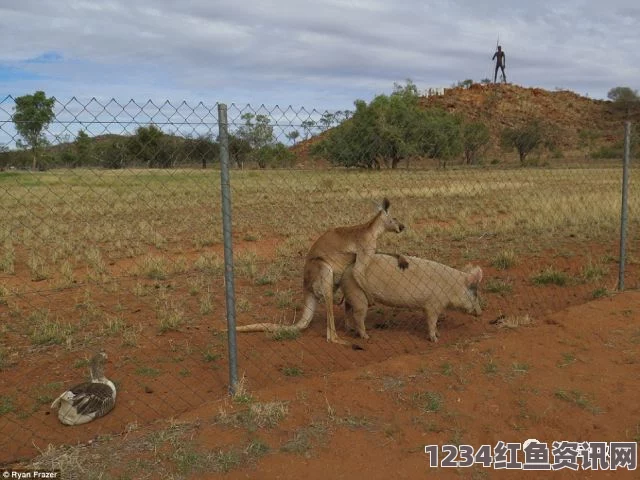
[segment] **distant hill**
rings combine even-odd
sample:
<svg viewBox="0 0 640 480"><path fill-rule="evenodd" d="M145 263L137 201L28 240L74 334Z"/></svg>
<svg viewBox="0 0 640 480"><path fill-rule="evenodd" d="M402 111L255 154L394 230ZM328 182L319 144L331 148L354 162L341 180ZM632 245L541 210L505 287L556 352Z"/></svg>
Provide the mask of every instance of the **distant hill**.
<svg viewBox="0 0 640 480"><path fill-rule="evenodd" d="M469 88L460 87L447 89L443 95L421 98L421 104L426 107L434 106L442 108L447 111L461 114L464 118L483 121L490 129L495 139L503 128L521 125L529 118L534 117L540 118L552 126L558 133L558 146L566 152L583 150L586 139L590 137L594 140L594 147L611 146L623 138L623 119L620 113L613 108L612 102L588 98L567 90L549 91L539 88L525 88L514 85L488 84L474 84ZM634 120L640 120L640 112L636 112Z"/></svg>
<svg viewBox="0 0 640 480"><path fill-rule="evenodd" d="M532 118L538 118L548 125L553 133L556 146L554 150L540 153L541 158L552 156L569 160L582 160L594 158L621 158L624 116L610 101L591 99L566 90L550 91L539 88L526 88L509 84L473 84L445 89L443 94L420 97L419 104L424 108L436 107L460 116L466 121L479 121L487 125L491 134L491 143L482 158L486 163L516 161L515 152L506 152L500 148L500 134L504 128L522 125ZM115 168L110 160L132 155L127 151L127 143L133 137L114 134L105 134L90 138L91 158L80 161L73 158L74 143L61 143L45 148L41 154L43 163L49 167L78 165L87 166L100 165ZM197 164L219 160L215 140L201 145L195 140L164 133L161 142L157 144L141 143L142 151L138 154L154 159L164 153L167 158L157 166ZM325 132L299 142L289 149L296 155L296 165L304 167L327 168L328 162L310 157L309 149L325 136ZM0 169L13 165L28 168L31 164L31 152L14 150L0 153ZM637 141L640 142L640 109L631 114ZM141 166L148 165L149 159L132 157L129 163L124 162L121 166L134 165L138 159Z"/></svg>
<svg viewBox="0 0 640 480"><path fill-rule="evenodd" d="M622 148L624 119L620 111L615 109L611 101L591 99L566 90L550 91L539 88L526 88L509 84L474 84L469 87L457 87L446 89L443 94L421 97L419 104L425 108L436 107L461 116L466 121L481 121L490 128L492 142L484 158L503 158L511 156L515 158L515 154L505 153L500 147L500 133L504 128L520 126L533 117L540 119L551 127L557 147L555 152L544 152L541 156L555 155L575 159L617 157ZM326 134L322 134L300 143L293 148L301 162L320 166L323 162L315 161L309 157L309 148ZM636 124L640 124L640 110L632 115L631 120Z"/></svg>

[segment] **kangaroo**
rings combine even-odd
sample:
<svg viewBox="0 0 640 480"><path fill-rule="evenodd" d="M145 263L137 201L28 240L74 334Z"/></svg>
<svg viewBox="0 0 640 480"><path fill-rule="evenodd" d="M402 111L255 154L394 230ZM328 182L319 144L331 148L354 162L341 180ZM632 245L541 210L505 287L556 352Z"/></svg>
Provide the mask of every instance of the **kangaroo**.
<svg viewBox="0 0 640 480"><path fill-rule="evenodd" d="M334 295L340 284L344 270L348 265L353 265L352 271L353 283L363 294L366 303L373 299L367 296L366 289L359 286L366 285L364 276L369 262L376 250L378 237L385 232L401 233L404 229L404 225L389 215L390 201L385 197L378 213L366 223L353 226L338 227L327 231L314 242L306 257L303 274L304 307L301 319L293 325L286 326L270 323L260 323L236 327L237 331L246 332L286 330L299 331L307 328L313 317L318 301L324 300L327 318L327 341L342 344L351 344L340 339L336 333L333 309ZM404 257L390 255L390 259L395 257L398 268L406 267Z"/></svg>
<svg viewBox="0 0 640 480"><path fill-rule="evenodd" d="M364 290L377 302L385 305L399 307L422 308L426 316L430 341L437 342L439 335L437 328L438 316L448 307L458 308L479 316L482 312L477 291L483 275L480 267L473 267L466 271L461 271L433 261L411 256L401 256L408 263L405 269L398 268L396 257L384 254L376 254L369 260L365 275L365 281L361 283L356 282L351 266L347 267L342 278L341 285L345 300L346 319L345 323L348 328L352 327L352 320L355 320L355 329L361 338L368 339L364 323L369 303Z"/></svg>

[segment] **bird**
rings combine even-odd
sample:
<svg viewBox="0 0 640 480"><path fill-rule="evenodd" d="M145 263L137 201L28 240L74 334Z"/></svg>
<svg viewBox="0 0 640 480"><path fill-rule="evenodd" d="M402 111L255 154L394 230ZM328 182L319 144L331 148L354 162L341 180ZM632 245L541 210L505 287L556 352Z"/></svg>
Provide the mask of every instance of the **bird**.
<svg viewBox="0 0 640 480"><path fill-rule="evenodd" d="M106 352L99 352L92 359L90 363L90 369L91 381L78 384L63 393L52 402L51 409L58 408L58 419L65 425L81 425L103 416L110 412L115 407L116 393L116 388L113 382L104 376L104 365L107 360Z"/></svg>

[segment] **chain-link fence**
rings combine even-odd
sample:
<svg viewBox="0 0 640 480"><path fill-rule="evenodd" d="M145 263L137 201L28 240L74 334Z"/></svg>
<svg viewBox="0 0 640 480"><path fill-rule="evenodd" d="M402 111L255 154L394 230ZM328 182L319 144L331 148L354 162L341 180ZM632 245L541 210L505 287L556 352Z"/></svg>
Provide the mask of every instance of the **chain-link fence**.
<svg viewBox="0 0 640 480"><path fill-rule="evenodd" d="M218 105L92 101L55 101L55 119L29 143L13 120L15 101L9 96L0 102L0 206L0 316L2 335L0 354L0 432L4 439L0 464L32 455L49 444L74 443L186 411L227 393L229 357L225 292L232 296L236 324L305 322L305 287L343 277L347 301L333 308L337 337L358 348L327 342L326 310L321 300L307 329L237 334L237 376L252 389L363 365L407 353L431 353L495 332L493 322L524 322L543 318L547 313L611 294L617 287L620 237L622 160L541 158L525 169L512 154L485 153L482 163L457 161L463 155L445 155L433 125L411 134L422 138L422 149L400 152L393 129L355 130L354 112L240 106L225 107L227 122L218 122ZM105 374L117 384L117 409L99 421L74 428L63 427L48 406L66 388L86 378L87 359L100 348L110 355ZM638 192L636 175L630 172L628 206L626 288L638 288ZM228 159L230 196L233 273L224 259L220 158ZM331 228L369 223L359 231L340 231L306 258L314 241ZM345 328L345 303L360 332L365 314L367 341ZM432 344L427 319L440 315L440 343ZM446 303L483 313L477 320L464 311L445 310ZM390 202L389 219L378 209L385 196ZM366 260L363 278L355 270L358 256ZM370 256L370 246L392 255ZM452 270L419 259L431 260L456 269Z"/></svg>

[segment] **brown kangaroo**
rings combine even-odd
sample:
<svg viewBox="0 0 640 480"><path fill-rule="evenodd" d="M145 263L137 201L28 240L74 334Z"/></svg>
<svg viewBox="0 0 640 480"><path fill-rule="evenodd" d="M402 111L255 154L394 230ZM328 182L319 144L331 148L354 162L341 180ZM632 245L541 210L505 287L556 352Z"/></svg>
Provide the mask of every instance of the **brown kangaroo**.
<svg viewBox="0 0 640 480"><path fill-rule="evenodd" d="M390 201L385 197L378 213L366 223L353 226L339 227L329 230L320 236L312 245L306 257L303 279L304 301L302 318L292 326L284 326L272 323L260 323L236 327L238 332L248 332L286 330L299 331L307 328L313 317L318 301L324 300L327 318L327 341L342 344L351 344L339 338L336 332L333 310L334 294L339 286L344 271L347 266L353 265L353 278L357 285L365 285L364 276L371 257L375 254L378 237L385 232L401 233L405 227L396 219L389 215ZM401 268L405 266L403 257L396 257L397 265Z"/></svg>

